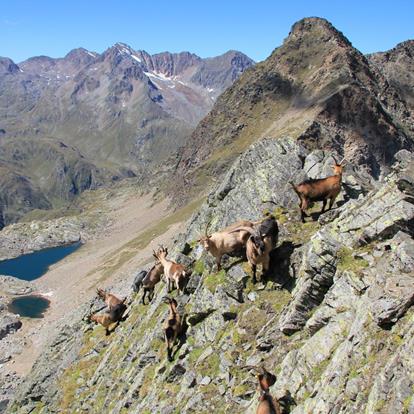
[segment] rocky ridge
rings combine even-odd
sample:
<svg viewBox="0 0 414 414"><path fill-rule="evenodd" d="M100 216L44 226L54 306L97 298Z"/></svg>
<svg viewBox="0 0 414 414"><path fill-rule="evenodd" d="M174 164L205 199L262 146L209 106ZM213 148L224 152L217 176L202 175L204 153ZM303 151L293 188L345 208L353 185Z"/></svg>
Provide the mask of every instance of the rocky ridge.
<svg viewBox="0 0 414 414"><path fill-rule="evenodd" d="M173 363L166 362L161 323L168 311L162 302L165 286L159 285L153 302L146 306L139 303L140 297L131 296L129 316L110 337L105 337L101 327L94 327L81 320L99 303L91 303L76 311L35 365L32 372L20 387L8 412L30 413L81 412L140 412L183 413L221 411L254 413L257 402L254 375L244 366L264 364L278 376L272 392L281 402L286 413L365 413L414 412L412 364L412 342L414 269L414 159L409 151L400 151L396 156L393 171L373 189L358 186L360 179L351 165L344 174L348 186L339 207L305 224L300 223L292 192L286 188L286 182L328 167L332 160L330 152L311 152L294 140L285 138L279 140L267 139L254 144L236 160L223 181L211 194L199 213L190 220L184 234L177 239L173 256L179 261L193 268L187 294L177 297L180 312L185 313L188 327ZM259 285L252 286L248 267L236 259L228 258L223 271L216 273L213 268L213 260L196 246L197 235L211 219L211 230L240 218L254 218L267 207L261 202L262 197L277 199L281 203L274 212L282 229L279 245L272 255L271 275ZM249 170L249 165L257 165L257 169Z"/></svg>
<svg viewBox="0 0 414 414"><path fill-rule="evenodd" d="M360 171L365 171L376 179L388 172L395 152L402 148L411 149L414 127L412 106L401 91L405 84L400 87L387 75L387 65L379 58L367 58L352 46L351 42L327 21L319 18L306 18L294 24L288 37L268 58L240 76L238 80L218 98L210 113L202 120L192 134L189 144L184 150L177 168L177 179L181 178L184 183L204 187L206 179L222 177L227 171L226 166L231 162L253 142L266 137L278 137L286 135L296 138L309 150L320 149L335 151L351 160ZM402 79L412 63L412 55L406 52L402 66L393 66L394 74ZM178 196L185 199L185 193Z"/></svg>
<svg viewBox="0 0 414 414"><path fill-rule="evenodd" d="M32 283L20 280L10 276L0 275L0 366L11 360L16 353L22 352L23 346L22 340L15 340L14 333L21 329L23 323L19 315L8 312L8 304L11 299L18 296L32 293L35 289ZM0 378L0 412L4 411L8 402L13 395L14 390L16 386L21 380L18 376L12 373L4 374L4 371Z"/></svg>

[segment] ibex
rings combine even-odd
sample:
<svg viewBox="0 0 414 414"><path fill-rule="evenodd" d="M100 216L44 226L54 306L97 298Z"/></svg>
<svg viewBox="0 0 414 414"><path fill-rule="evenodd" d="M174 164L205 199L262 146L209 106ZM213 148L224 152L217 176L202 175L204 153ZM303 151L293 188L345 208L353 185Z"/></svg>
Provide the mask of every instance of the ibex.
<svg viewBox="0 0 414 414"><path fill-rule="evenodd" d="M243 368L253 369L258 373L257 377L259 384L260 395L259 398L259 403L256 410L256 414L281 414L281 409L280 405L277 400L273 399L269 391L270 387L276 382L276 376L267 371L264 367L259 368L252 366L247 366Z"/></svg>
<svg viewBox="0 0 414 414"><path fill-rule="evenodd" d="M270 253L277 243L278 237L278 227L277 222L274 216L269 216L256 228L240 227L233 230L232 232L245 231L249 233L250 235L246 245L246 254L248 261L251 266L253 275L253 283L257 283L256 275L257 265L262 264L262 275L265 275L269 271L270 257Z"/></svg>
<svg viewBox="0 0 414 414"><path fill-rule="evenodd" d="M305 221L305 217L308 217L305 211L308 207L310 202L323 201L323 204L321 213L325 212L326 205L329 199L330 203L328 209L331 209L336 198L340 192L342 180L342 173L345 160L344 158L339 164L334 157L335 164L333 166L334 175L320 179L309 179L297 185L291 182L290 183L300 199L301 218L303 223Z"/></svg>
<svg viewBox="0 0 414 414"><path fill-rule="evenodd" d="M223 255L239 251L245 248L247 241L249 237L249 233L245 231L241 231L233 232L233 229L243 227L252 228L255 223L248 221L241 221L226 228L219 232L215 232L210 235L207 234L209 223L206 225L205 235L201 237L198 241L204 248L206 251L210 252L212 256L216 258L217 270L221 271L221 260Z"/></svg>
<svg viewBox="0 0 414 414"><path fill-rule="evenodd" d="M156 262L152 268L147 272L143 276L143 278L141 278L134 283L134 291L138 292L142 286L144 290L144 292L141 300L143 305L145 303L145 298L148 293L148 300L150 304L154 296L154 291L156 284L158 284L164 271L163 265L159 262Z"/></svg>
<svg viewBox="0 0 414 414"><path fill-rule="evenodd" d="M106 291L104 289L98 288L97 291L97 295L103 300L110 310L116 306L116 305L121 304L125 302L127 298L126 297L122 299L119 298L113 294Z"/></svg>
<svg viewBox="0 0 414 414"><path fill-rule="evenodd" d="M108 312L101 313L101 314L97 313L89 317L89 320L102 325L105 329L106 335L110 335L109 329L110 325L121 320L124 313L127 307L124 303L119 303L113 306Z"/></svg>
<svg viewBox="0 0 414 414"><path fill-rule="evenodd" d="M166 296L163 301L169 305L169 313L167 318L164 324L164 330L165 340L167 348L167 356L169 361L173 361L173 356L172 351L175 343L178 336L181 332L182 326L181 319L180 315L177 310L177 301Z"/></svg>
<svg viewBox="0 0 414 414"><path fill-rule="evenodd" d="M167 282L168 287L167 288L169 293L171 292L173 284L175 283L176 287L179 292L183 293L185 289L185 283L186 285L188 275L185 266L184 266L166 258L168 253L168 249L161 246L158 252L153 251L153 256L160 262L163 268L164 272Z"/></svg>

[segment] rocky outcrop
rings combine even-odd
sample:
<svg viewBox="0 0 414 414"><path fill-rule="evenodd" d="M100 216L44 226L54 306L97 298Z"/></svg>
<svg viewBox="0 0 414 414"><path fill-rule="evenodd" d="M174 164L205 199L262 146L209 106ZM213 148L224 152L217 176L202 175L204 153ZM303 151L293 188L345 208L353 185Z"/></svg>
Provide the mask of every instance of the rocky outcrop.
<svg viewBox="0 0 414 414"><path fill-rule="evenodd" d="M145 306L140 303L140 295L130 297L128 318L107 338L101 327L94 327L81 320L90 312L90 304L74 314L37 362L32 372L19 388L9 411L49 413L66 412L110 413L134 412L189 413L221 410L254 413L257 402L255 377L245 366L265 364L278 377L271 393L280 399L285 412L298 413L366 412L370 413L411 412L413 379L411 367L413 347L411 337L414 282L413 240L414 228L414 160L409 152L397 153L393 172L382 182L369 189L350 165L344 178L349 184L337 208L305 224L300 223L294 196L286 184L289 180L320 173L330 165L331 153L309 152L292 140L285 138L280 140L267 139L255 144L235 161L225 178L210 195L198 214L189 221L186 231L177 241L171 256L194 269L185 294L176 297L187 324L172 363L167 363L162 327L168 309L161 299L166 294L164 285L158 285L153 303ZM266 207L277 216L281 229L279 246L272 254L271 273L257 285L252 286L249 268L237 258L225 258L222 272L215 273L214 260L195 245L194 240L209 220L213 230L240 218L257 218ZM280 200L280 207L260 204L262 196ZM313 219L318 217L314 209Z"/></svg>
<svg viewBox="0 0 414 414"><path fill-rule="evenodd" d="M51 247L55 247L82 241L82 235L87 233L85 232L86 225L81 218L77 217L71 218L62 218L54 220L44 221L35 221L28 223L23 223L13 224L6 227L0 232L0 259L3 260Z"/></svg>
<svg viewBox="0 0 414 414"><path fill-rule="evenodd" d="M413 72L414 66L414 40L407 40L407 41L400 43L390 50L385 52L374 53L367 56L369 61L375 68L381 72L391 86L398 90L398 93L401 94L409 105L411 110L414 110L414 96L413 92L414 82Z"/></svg>
<svg viewBox="0 0 414 414"><path fill-rule="evenodd" d="M267 137L277 138L287 135L297 139L310 151L317 150L334 151L350 160L360 171L364 170L376 179L387 174L395 153L404 148L413 149L414 116L403 94L352 45L347 38L327 21L319 18L306 18L294 24L288 37L267 59L242 74L238 80L218 98L213 108L192 133L189 143L184 149L178 164L176 176L183 181L183 191L178 194L175 186L173 192L178 201L186 200L185 188L205 188L206 178L211 177L221 180L227 170L227 165L235 160L252 143ZM407 70L394 65L394 70L403 78Z"/></svg>
<svg viewBox="0 0 414 414"><path fill-rule="evenodd" d="M22 324L21 320L15 315L8 313L1 312L0 315L0 341L8 335L15 332L19 329L21 328Z"/></svg>

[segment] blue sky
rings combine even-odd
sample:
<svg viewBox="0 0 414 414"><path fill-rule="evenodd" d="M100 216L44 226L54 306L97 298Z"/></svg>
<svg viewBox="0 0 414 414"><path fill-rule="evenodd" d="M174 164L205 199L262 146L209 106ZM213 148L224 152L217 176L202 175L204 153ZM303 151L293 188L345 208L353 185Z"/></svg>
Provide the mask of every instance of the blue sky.
<svg viewBox="0 0 414 414"><path fill-rule="evenodd" d="M203 57L214 56L231 49L240 50L257 61L265 59L275 47L279 46L287 35L292 24L303 17L314 16L325 17L347 36L353 45L365 53L390 49L401 41L414 38L414 2L410 0L363 0L355 1L321 0L282 1L258 0L250 1L220 0L198 1L160 0L152 1L76 0L72 1L20 0L0 0L0 56L7 56L18 62L32 56L41 55L60 57L75 47L84 47L93 51L101 52L118 41L126 43L135 49L142 49L155 53L167 50L174 52L188 50Z"/></svg>

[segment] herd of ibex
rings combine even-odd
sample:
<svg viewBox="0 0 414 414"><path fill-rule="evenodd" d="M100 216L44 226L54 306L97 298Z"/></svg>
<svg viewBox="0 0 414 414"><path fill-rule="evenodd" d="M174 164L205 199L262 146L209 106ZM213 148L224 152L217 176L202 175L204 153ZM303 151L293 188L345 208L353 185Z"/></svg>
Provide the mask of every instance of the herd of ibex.
<svg viewBox="0 0 414 414"><path fill-rule="evenodd" d="M279 231L277 221L273 215L268 215L265 219L254 222L243 220L212 234L208 234L208 223L203 236L198 241L203 247L208 252L216 259L217 271L221 271L221 260L225 254L244 253L252 269L253 283L257 282L256 273L258 265L262 265L262 279L270 269L270 254L277 244ZM138 292L143 288L142 304L145 304L145 299L148 294L148 304L153 300L155 287L161 280L163 274L166 280L168 294L175 287L179 293L184 293L191 273L185 266L167 258L168 252L167 248L160 246L159 250L152 252L156 262L148 272L142 271L137 274L133 283L133 292ZM338 163L335 158L335 163L333 167L334 175L325 178L307 180L297 185L290 183L300 199L301 220L305 222L306 212L311 202L323 201L322 214L328 202L330 210L341 189L343 167L345 159ZM107 336L109 332L109 326L122 320L126 309L125 300L98 288L98 296L103 299L108 307L108 311L102 314L94 314L89 319L105 327ZM169 312L164 324L164 335L167 351L167 357L169 361L173 361L173 348L182 331L183 321L177 309L177 300L164 296L163 301L169 305ZM269 392L270 387L275 383L276 377L262 367L257 376L260 390L259 403L256 414L280 414L281 410L278 402L273 399ZM256 367L246 367L248 368L257 369Z"/></svg>

